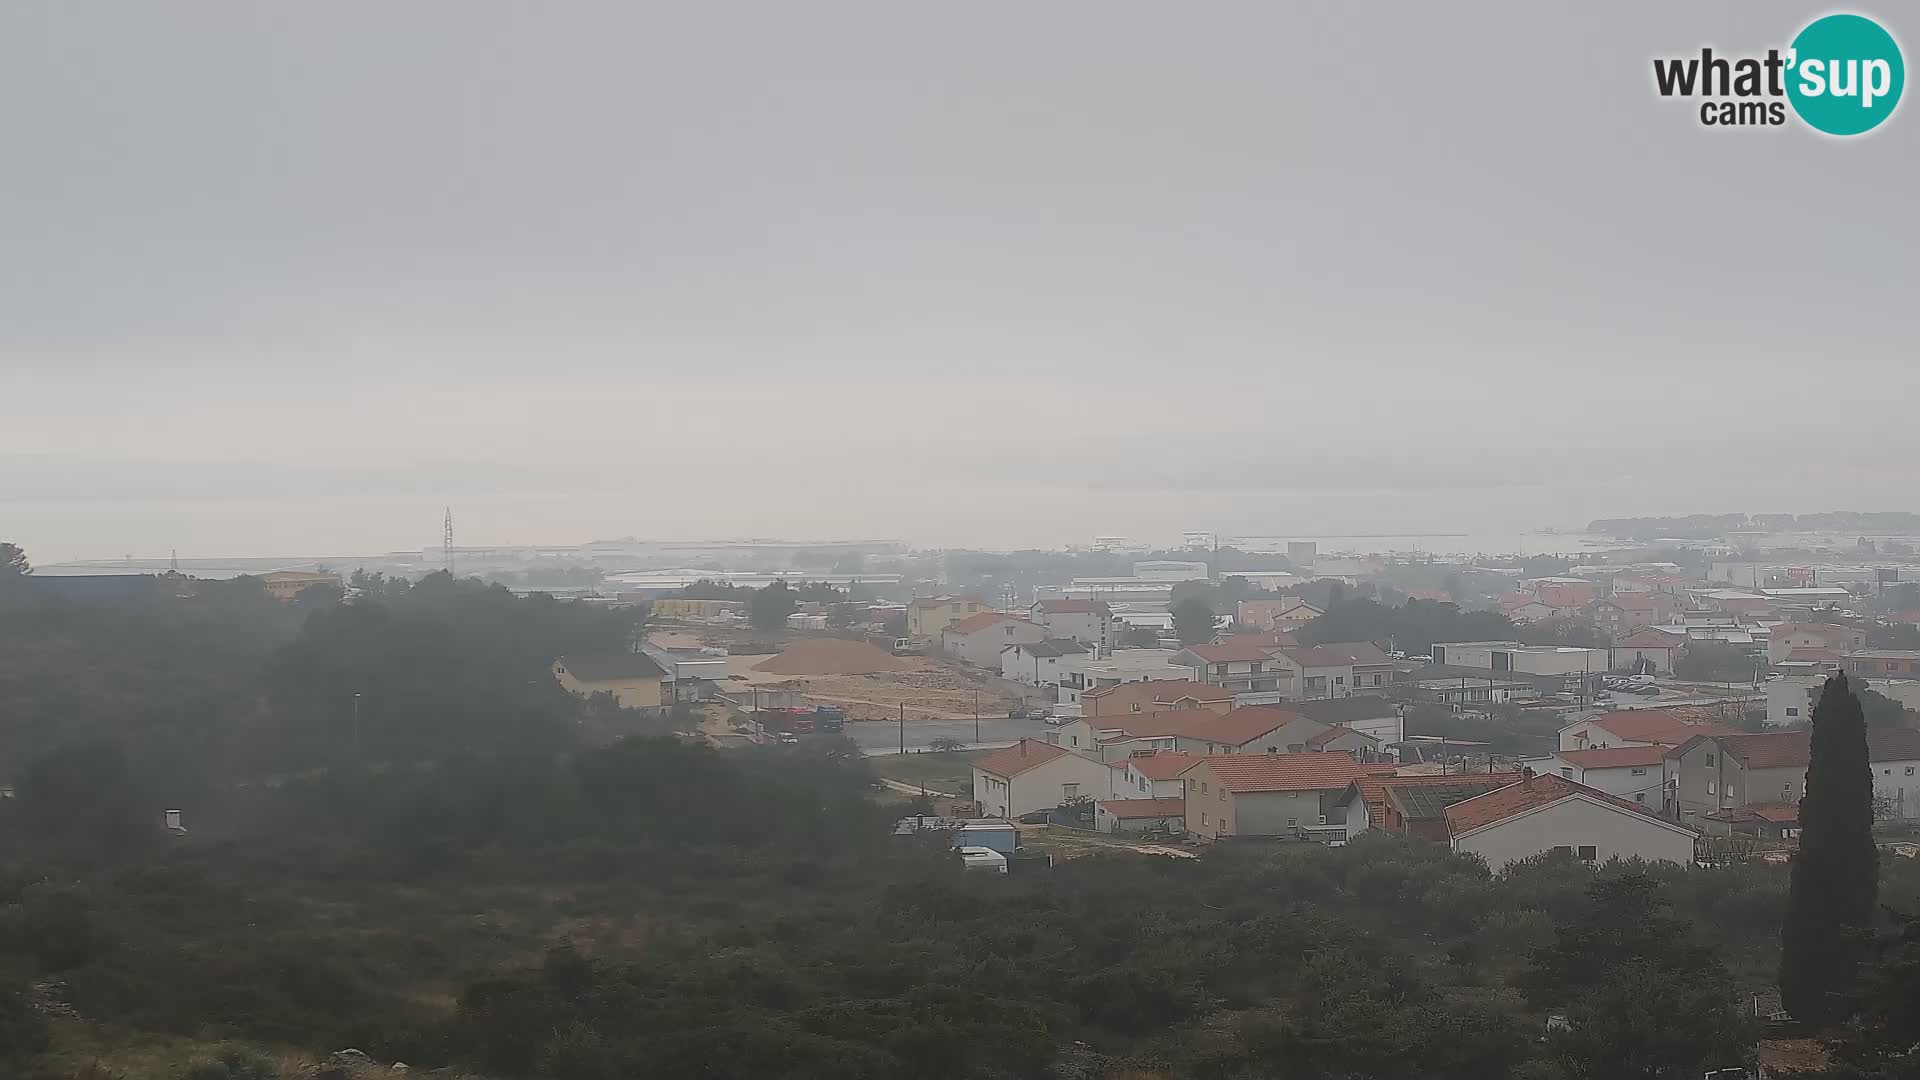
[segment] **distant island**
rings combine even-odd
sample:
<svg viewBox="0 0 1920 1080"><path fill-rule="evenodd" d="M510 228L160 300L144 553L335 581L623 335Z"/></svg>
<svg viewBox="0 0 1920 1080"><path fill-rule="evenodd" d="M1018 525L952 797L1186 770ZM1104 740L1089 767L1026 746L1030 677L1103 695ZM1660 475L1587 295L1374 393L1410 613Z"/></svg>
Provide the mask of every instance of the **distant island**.
<svg viewBox="0 0 1920 1080"><path fill-rule="evenodd" d="M1920 531L1920 514L1908 512L1873 512L1833 511L1813 514L1699 514L1674 517L1642 517L1592 520L1587 526L1586 532L1622 538L1649 539L1665 537L1689 539L1704 539L1736 532L1783 532L1798 531L1880 533L1903 533Z"/></svg>

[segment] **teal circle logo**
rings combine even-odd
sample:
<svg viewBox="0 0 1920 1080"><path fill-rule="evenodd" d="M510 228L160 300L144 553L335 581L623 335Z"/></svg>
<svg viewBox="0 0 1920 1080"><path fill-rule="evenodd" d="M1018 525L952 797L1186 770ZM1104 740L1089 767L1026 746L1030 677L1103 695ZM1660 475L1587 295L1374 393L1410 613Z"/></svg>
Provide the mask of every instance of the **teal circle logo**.
<svg viewBox="0 0 1920 1080"><path fill-rule="evenodd" d="M1896 108L1904 87L1904 61L1897 41L1875 21L1855 14L1836 14L1820 18L1804 27L1791 43L1787 95L1794 110L1805 123L1819 131L1836 136L1851 136L1868 132L1886 120Z"/></svg>

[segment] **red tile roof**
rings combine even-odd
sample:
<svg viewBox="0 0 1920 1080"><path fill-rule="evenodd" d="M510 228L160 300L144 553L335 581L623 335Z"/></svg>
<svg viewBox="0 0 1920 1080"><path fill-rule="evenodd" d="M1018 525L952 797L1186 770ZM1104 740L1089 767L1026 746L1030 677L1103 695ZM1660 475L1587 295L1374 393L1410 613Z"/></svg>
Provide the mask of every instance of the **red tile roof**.
<svg viewBox="0 0 1920 1080"><path fill-rule="evenodd" d="M993 625L1001 621L1024 621L1002 613L994 612L980 612L951 623L945 628L947 632L965 634L972 633Z"/></svg>
<svg viewBox="0 0 1920 1080"><path fill-rule="evenodd" d="M1524 812L1548 805L1574 795L1582 795L1608 805L1682 831L1693 831L1663 820L1646 807L1553 774L1538 774L1492 792L1456 803L1446 808L1445 814L1450 834L1456 836L1503 821Z"/></svg>
<svg viewBox="0 0 1920 1080"><path fill-rule="evenodd" d="M1309 739L1306 745L1311 749L1318 750L1327 744L1349 735L1359 734L1376 744L1380 741L1373 736L1341 725L1335 725Z"/></svg>
<svg viewBox="0 0 1920 1080"><path fill-rule="evenodd" d="M1734 735L1720 738L1719 743L1725 753L1738 759L1750 768L1804 767L1810 760L1810 728L1795 731Z"/></svg>
<svg viewBox="0 0 1920 1080"><path fill-rule="evenodd" d="M1227 790L1242 794L1287 791L1340 790L1368 773L1346 753L1255 754L1209 757L1192 768L1209 768Z"/></svg>
<svg viewBox="0 0 1920 1080"><path fill-rule="evenodd" d="M1147 680L1089 691L1082 695L1084 701L1093 702L1093 711L1087 714L1088 719L1108 719L1130 714L1131 704L1140 703L1144 712L1149 704L1167 705L1181 697L1191 697L1199 701L1231 701L1232 693L1219 687L1185 679L1169 680Z"/></svg>
<svg viewBox="0 0 1920 1080"><path fill-rule="evenodd" d="M1799 817L1799 805L1795 803L1763 803L1759 804L1750 804L1745 808L1762 819L1773 823L1790 825L1797 824Z"/></svg>
<svg viewBox="0 0 1920 1080"><path fill-rule="evenodd" d="M1668 748L1662 745L1648 745L1599 749L1560 751L1554 755L1560 760L1583 769L1651 766L1661 764Z"/></svg>
<svg viewBox="0 0 1920 1080"><path fill-rule="evenodd" d="M1302 667L1321 667L1378 664L1390 664L1390 659L1376 646L1369 642L1324 643L1310 648L1298 648L1282 650L1287 656Z"/></svg>
<svg viewBox="0 0 1920 1080"><path fill-rule="evenodd" d="M1264 635L1237 635L1218 643L1188 646L1186 650L1209 663L1221 663L1259 661L1269 659L1276 647L1265 640Z"/></svg>
<svg viewBox="0 0 1920 1080"><path fill-rule="evenodd" d="M1840 663L1843 654L1833 649L1815 647L1794 647L1790 648L1786 660L1791 661L1831 663Z"/></svg>
<svg viewBox="0 0 1920 1080"><path fill-rule="evenodd" d="M1185 799L1180 797L1163 797L1159 798L1100 801L1098 806L1114 817L1122 819L1136 819L1185 817Z"/></svg>
<svg viewBox="0 0 1920 1080"><path fill-rule="evenodd" d="M1122 737L1160 737L1189 734L1194 727L1207 721L1222 719L1222 714L1209 709L1184 709L1085 718L1096 732L1115 731L1123 733Z"/></svg>
<svg viewBox="0 0 1920 1080"><path fill-rule="evenodd" d="M1668 711L1659 709L1644 709L1603 713L1590 718L1592 722L1617 738L1638 742L1674 746L1700 735L1714 736L1735 733L1727 729L1688 723Z"/></svg>
<svg viewBox="0 0 1920 1080"><path fill-rule="evenodd" d="M1120 763L1135 770L1150 781L1162 781L1176 778L1203 759L1203 755L1173 751L1162 751L1151 754L1131 757Z"/></svg>
<svg viewBox="0 0 1920 1080"><path fill-rule="evenodd" d="M1003 748L975 762L974 767L999 777L1010 778L1070 754L1069 750L1047 743L1031 739L1024 739L1014 746Z"/></svg>
<svg viewBox="0 0 1920 1080"><path fill-rule="evenodd" d="M1300 714L1283 708L1256 706L1247 706L1234 709L1225 714L1211 714L1183 734L1187 737L1233 746L1242 746L1294 721L1301 718Z"/></svg>
<svg viewBox="0 0 1920 1080"><path fill-rule="evenodd" d="M1920 731L1908 729L1879 729L1868 731L1869 758L1875 762L1911 760L1920 760Z"/></svg>

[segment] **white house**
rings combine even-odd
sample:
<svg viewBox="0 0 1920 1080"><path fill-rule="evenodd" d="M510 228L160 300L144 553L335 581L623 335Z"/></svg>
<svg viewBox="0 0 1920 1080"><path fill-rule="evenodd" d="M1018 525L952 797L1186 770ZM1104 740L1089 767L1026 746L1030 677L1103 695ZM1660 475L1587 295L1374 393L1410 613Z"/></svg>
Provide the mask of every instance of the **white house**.
<svg viewBox="0 0 1920 1080"><path fill-rule="evenodd" d="M1038 642L1012 644L1002 647L1000 670L1002 678L1034 686L1057 686L1079 672L1089 654L1085 647L1071 639L1050 639Z"/></svg>
<svg viewBox="0 0 1920 1080"><path fill-rule="evenodd" d="M1692 864L1698 832L1666 820L1639 805L1554 774L1540 774L1444 808L1451 846L1457 851L1480 855L1495 872L1521 860L1547 852L1560 852L1587 863L1599 864L1615 858Z"/></svg>
<svg viewBox="0 0 1920 1080"><path fill-rule="evenodd" d="M1026 739L1011 747L1004 748L973 763L973 794L986 816L1012 817L1061 805L1065 801L1079 797L1108 798L1114 770L1104 762L1047 743Z"/></svg>
<svg viewBox="0 0 1920 1080"><path fill-rule="evenodd" d="M1385 694L1391 687L1394 669L1391 659L1369 642L1326 643L1310 647L1281 648L1275 651L1275 658L1292 670L1294 701L1345 697L1358 693Z"/></svg>
<svg viewBox="0 0 1920 1080"><path fill-rule="evenodd" d="M1546 760L1544 771L1550 770L1565 778L1635 803L1658 809L1663 803L1664 759L1668 747L1657 745L1639 745L1597 749L1559 751Z"/></svg>
<svg viewBox="0 0 1920 1080"><path fill-rule="evenodd" d="M1111 651L1118 643L1120 625L1106 602L1100 600L1044 599L1032 604L1028 615L1031 621L1045 628L1050 638L1071 640L1104 652Z"/></svg>
<svg viewBox="0 0 1920 1080"><path fill-rule="evenodd" d="M1113 797L1124 799L1172 798L1182 796L1185 788L1179 776L1202 759L1202 755L1165 750L1125 759L1121 772L1114 778Z"/></svg>
<svg viewBox="0 0 1920 1080"><path fill-rule="evenodd" d="M1077 674L1070 671L1059 684L1061 704L1077 704L1085 693L1137 682L1186 679L1190 670L1174 666L1170 662L1176 651L1168 649L1122 649L1096 659L1090 654L1079 662Z"/></svg>
<svg viewBox="0 0 1920 1080"><path fill-rule="evenodd" d="M971 665L999 670L1001 652L1007 645L1040 642L1048 636L1044 628L1016 617L994 612L981 612L962 619L946 627L942 633L942 652Z"/></svg>
<svg viewBox="0 0 1920 1080"><path fill-rule="evenodd" d="M1367 735L1383 744L1396 744L1405 740L1405 727L1402 707L1387 698L1370 693L1342 698L1290 702L1285 707L1322 723L1344 727Z"/></svg>

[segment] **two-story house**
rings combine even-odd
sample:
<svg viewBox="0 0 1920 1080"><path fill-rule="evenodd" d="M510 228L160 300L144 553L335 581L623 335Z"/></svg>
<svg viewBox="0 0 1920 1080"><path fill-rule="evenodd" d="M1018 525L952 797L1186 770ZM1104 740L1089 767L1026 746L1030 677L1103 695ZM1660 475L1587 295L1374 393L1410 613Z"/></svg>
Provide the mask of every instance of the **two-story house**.
<svg viewBox="0 0 1920 1080"><path fill-rule="evenodd" d="M973 798L980 802L985 816L1012 817L1061 805L1077 797L1099 799L1109 797L1113 770L1107 763L1048 743L1025 738L1014 746L1001 749L976 761L973 766Z"/></svg>
<svg viewBox="0 0 1920 1080"><path fill-rule="evenodd" d="M1202 755L1172 751L1162 751L1133 755L1119 763L1121 767L1113 782L1112 798L1125 799L1178 798L1184 794L1184 784L1180 778L1185 771L1202 759Z"/></svg>
<svg viewBox="0 0 1920 1080"><path fill-rule="evenodd" d="M1846 674L1881 679L1901 678L1906 679L1920 678L1920 651L1911 650L1872 649L1855 651L1842 658L1842 669Z"/></svg>
<svg viewBox="0 0 1920 1080"><path fill-rule="evenodd" d="M1046 599L1035 602L1029 609L1029 620L1045 627L1050 638L1072 640L1103 653L1111 652L1117 644L1120 626L1106 602L1098 600Z"/></svg>
<svg viewBox="0 0 1920 1080"><path fill-rule="evenodd" d="M968 664L1000 670L1001 651L1010 645L1038 643L1046 638L1045 628L1016 617L994 612L982 612L967 617L946 627L941 636L943 653Z"/></svg>
<svg viewBox="0 0 1920 1080"><path fill-rule="evenodd" d="M1344 840L1345 820L1334 820L1339 799L1357 778L1374 770L1340 753L1304 753L1300 754L1256 754L1205 758L1184 773L1187 834L1204 839L1238 836L1323 835Z"/></svg>
<svg viewBox="0 0 1920 1080"><path fill-rule="evenodd" d="M1665 756L1669 747L1658 745L1634 745L1603 749L1561 750L1547 759L1541 771L1552 771L1563 777L1635 803L1657 809L1662 807L1665 778Z"/></svg>
<svg viewBox="0 0 1920 1080"><path fill-rule="evenodd" d="M1089 654L1086 647L1071 639L1049 639L1037 642L1006 645L1001 652L1001 678L1034 686L1058 686L1083 673L1082 666Z"/></svg>
<svg viewBox="0 0 1920 1080"><path fill-rule="evenodd" d="M1176 750L1211 756L1250 754L1300 753L1319 749L1312 745L1315 738L1328 730L1328 726L1288 709L1258 706L1236 707L1222 716L1200 718L1176 735Z"/></svg>
<svg viewBox="0 0 1920 1080"><path fill-rule="evenodd" d="M1689 825L1717 811L1754 805L1798 803L1805 793L1805 775L1810 758L1811 730L1806 728L1781 732L1698 737L1665 752L1666 794L1665 807L1668 814ZM1920 817L1920 732L1907 729L1874 729L1868 731L1868 751L1875 796L1888 816Z"/></svg>
<svg viewBox="0 0 1920 1080"><path fill-rule="evenodd" d="M1767 655L1769 663L1778 664L1792 658L1795 650L1819 650L1839 654L1850 653L1864 648L1866 644L1865 630L1854 627L1822 623L1781 623L1773 626L1767 641Z"/></svg>
<svg viewBox="0 0 1920 1080"><path fill-rule="evenodd" d="M964 597L942 596L914 598L907 606L907 633L916 640L938 640L948 626L965 618L991 610L990 606L980 600Z"/></svg>
<svg viewBox="0 0 1920 1080"><path fill-rule="evenodd" d="M1639 709L1585 714L1559 730L1559 750L1605 749L1626 746L1677 746L1701 735L1729 735L1738 733L1730 729L1691 723L1680 716L1663 709Z"/></svg>
<svg viewBox="0 0 1920 1080"><path fill-rule="evenodd" d="M1194 680L1229 690L1242 704L1267 704L1288 700L1293 696L1293 669L1274 655L1280 650L1256 635L1240 635L1215 643L1190 646L1176 653L1170 662L1193 671Z"/></svg>
<svg viewBox="0 0 1920 1080"><path fill-rule="evenodd" d="M1390 658L1371 642L1346 642L1275 650L1275 656L1292 671L1295 700L1308 700L1345 697L1356 694L1385 694L1391 689L1394 667Z"/></svg>

